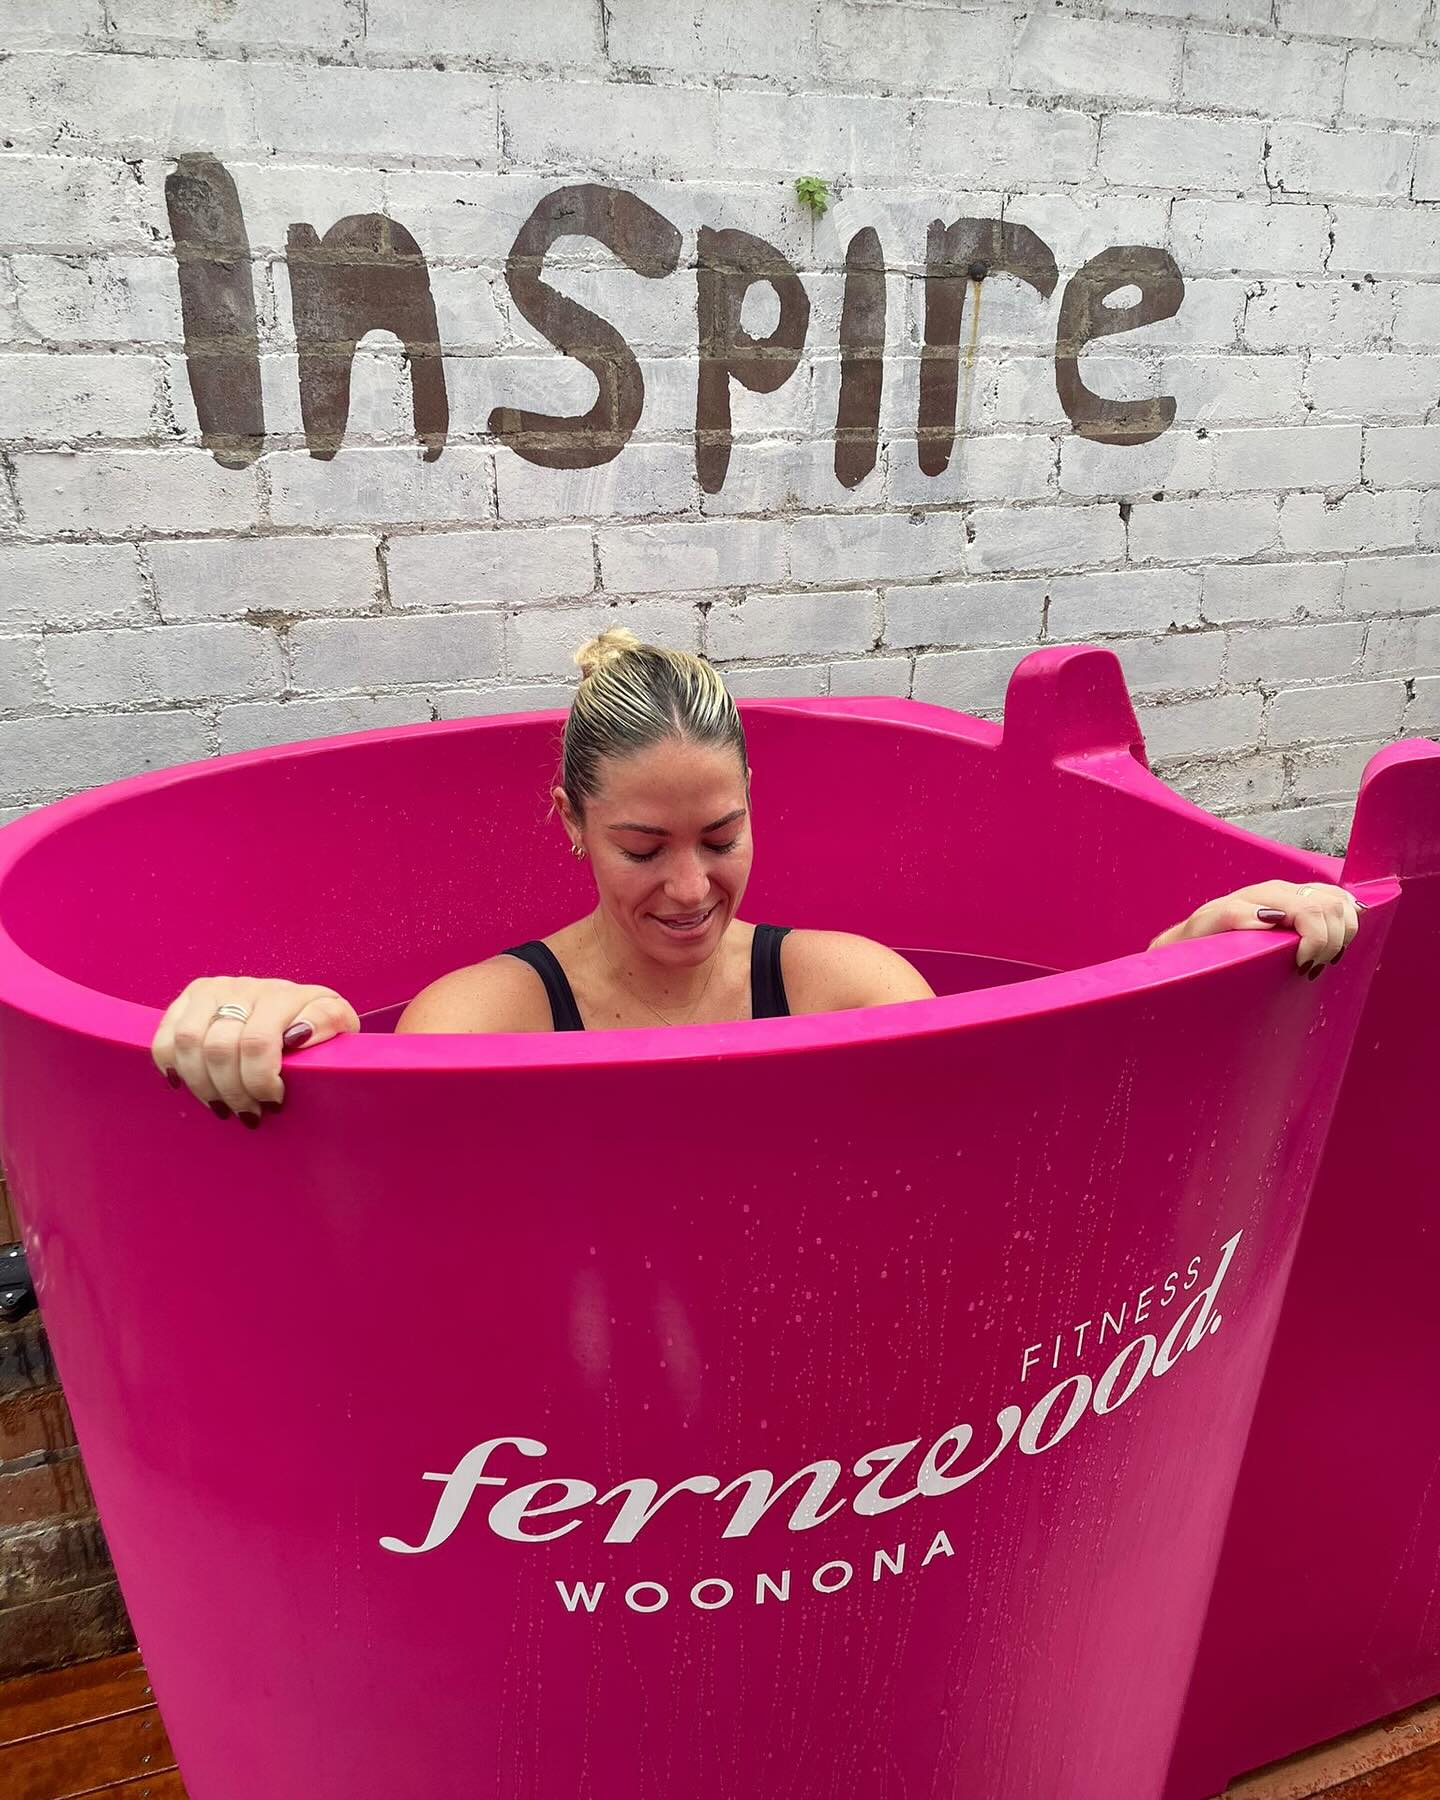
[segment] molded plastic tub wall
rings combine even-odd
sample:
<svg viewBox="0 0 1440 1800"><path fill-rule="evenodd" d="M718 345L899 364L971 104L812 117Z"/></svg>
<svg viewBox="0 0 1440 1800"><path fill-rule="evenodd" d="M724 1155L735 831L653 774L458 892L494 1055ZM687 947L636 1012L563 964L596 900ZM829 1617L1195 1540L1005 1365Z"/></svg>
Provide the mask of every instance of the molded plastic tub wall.
<svg viewBox="0 0 1440 1800"><path fill-rule="evenodd" d="M625 1800L977 1791L994 1800L1155 1797L1163 1784L1248 1426L1313 1174L1396 888L1374 881L1370 924L1343 967L1315 985L1295 977L1292 938L1253 933L1127 955L1199 898L1247 879L1317 866L1203 816L1150 779L1113 657L1046 651L1017 672L1001 735L959 715L897 702L793 703L750 708L759 858L749 916L858 929L903 945L1058 967L1040 980L857 1013L653 1032L338 1040L292 1060L286 1107L252 1136L164 1086L145 1053L159 1006L198 968L287 973L331 982L367 1012L584 906L586 885L544 817L554 720L421 727L212 762L76 798L0 833L0 1134L106 1530L193 1800L377 1800L410 1791ZM394 1354L375 1357L377 1306L396 1313Z"/></svg>

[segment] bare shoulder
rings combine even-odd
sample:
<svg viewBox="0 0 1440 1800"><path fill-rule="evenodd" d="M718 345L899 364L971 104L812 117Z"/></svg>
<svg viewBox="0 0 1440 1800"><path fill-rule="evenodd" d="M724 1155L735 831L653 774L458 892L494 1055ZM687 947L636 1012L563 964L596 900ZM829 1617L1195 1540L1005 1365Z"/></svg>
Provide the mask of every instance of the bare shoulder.
<svg viewBox="0 0 1440 1800"><path fill-rule="evenodd" d="M438 977L411 1000L395 1026L396 1033L451 1033L548 1031L551 1027L551 1012L542 981L535 971L516 957L503 954Z"/></svg>
<svg viewBox="0 0 1440 1800"><path fill-rule="evenodd" d="M782 952L782 965L791 1012L799 1014L877 1006L931 997L934 991L916 969L898 953L875 941L850 933L795 929L785 937Z"/></svg>

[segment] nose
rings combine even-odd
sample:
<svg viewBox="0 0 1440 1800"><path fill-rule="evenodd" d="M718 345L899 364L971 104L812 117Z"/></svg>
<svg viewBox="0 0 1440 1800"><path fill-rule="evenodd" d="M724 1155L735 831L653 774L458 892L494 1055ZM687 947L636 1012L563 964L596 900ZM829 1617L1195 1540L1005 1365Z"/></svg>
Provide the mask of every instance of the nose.
<svg viewBox="0 0 1440 1800"><path fill-rule="evenodd" d="M667 899L678 911L698 910L704 905L709 893L709 877L699 855L692 851L681 851L672 858L664 886Z"/></svg>

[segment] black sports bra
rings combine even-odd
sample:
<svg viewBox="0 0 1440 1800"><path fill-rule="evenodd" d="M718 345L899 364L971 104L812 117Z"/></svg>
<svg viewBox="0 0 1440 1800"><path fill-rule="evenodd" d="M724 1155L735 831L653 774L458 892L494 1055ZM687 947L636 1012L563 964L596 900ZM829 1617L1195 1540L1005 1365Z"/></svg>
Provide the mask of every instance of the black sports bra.
<svg viewBox="0 0 1440 1800"><path fill-rule="evenodd" d="M790 1016L781 967L781 943L791 928L757 924L754 929L751 956L752 1018ZM552 1026L555 1031L585 1030L569 981L553 952L541 941L533 940L504 951L534 968L544 984L552 1013Z"/></svg>

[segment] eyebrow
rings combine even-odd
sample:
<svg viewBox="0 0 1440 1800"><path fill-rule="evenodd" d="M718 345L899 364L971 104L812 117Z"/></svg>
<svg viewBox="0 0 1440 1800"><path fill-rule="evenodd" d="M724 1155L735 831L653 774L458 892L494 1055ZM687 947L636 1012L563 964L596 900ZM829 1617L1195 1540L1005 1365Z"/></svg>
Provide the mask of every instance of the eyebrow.
<svg viewBox="0 0 1440 1800"><path fill-rule="evenodd" d="M668 838L671 834L668 829L634 822L623 822L612 825L609 829L613 831L628 831L661 838ZM723 817L701 827L701 835L718 830L745 817L747 809L741 808L733 811Z"/></svg>

